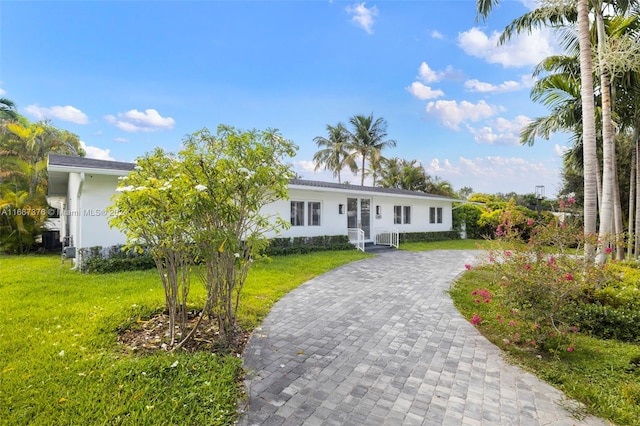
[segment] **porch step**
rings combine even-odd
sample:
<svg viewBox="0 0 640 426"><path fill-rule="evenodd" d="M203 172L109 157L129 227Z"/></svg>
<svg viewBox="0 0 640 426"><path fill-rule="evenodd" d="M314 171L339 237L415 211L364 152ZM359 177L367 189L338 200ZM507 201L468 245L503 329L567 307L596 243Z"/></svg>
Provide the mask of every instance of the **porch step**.
<svg viewBox="0 0 640 426"><path fill-rule="evenodd" d="M365 252L370 253L375 253L386 252L394 250L394 248L390 246L382 245L376 245L376 244L372 242L368 242L366 243L365 244Z"/></svg>

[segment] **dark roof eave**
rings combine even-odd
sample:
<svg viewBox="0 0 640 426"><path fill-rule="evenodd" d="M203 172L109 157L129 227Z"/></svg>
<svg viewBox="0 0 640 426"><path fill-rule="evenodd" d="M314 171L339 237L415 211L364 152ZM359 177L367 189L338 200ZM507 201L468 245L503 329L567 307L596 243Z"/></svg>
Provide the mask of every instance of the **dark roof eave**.
<svg viewBox="0 0 640 426"><path fill-rule="evenodd" d="M416 191L405 190L401 189L377 187L355 185L329 182L298 179L291 179L289 184L299 186L323 189L338 189L346 191L361 192L376 193L384 195L401 195L415 197L429 198L444 201L458 202L463 201L458 199Z"/></svg>
<svg viewBox="0 0 640 426"><path fill-rule="evenodd" d="M113 161L93 159L84 157L77 157L54 154L49 154L48 161L48 168L63 169L71 168L74 169L107 170L121 172L128 172L133 170L135 166L135 163Z"/></svg>

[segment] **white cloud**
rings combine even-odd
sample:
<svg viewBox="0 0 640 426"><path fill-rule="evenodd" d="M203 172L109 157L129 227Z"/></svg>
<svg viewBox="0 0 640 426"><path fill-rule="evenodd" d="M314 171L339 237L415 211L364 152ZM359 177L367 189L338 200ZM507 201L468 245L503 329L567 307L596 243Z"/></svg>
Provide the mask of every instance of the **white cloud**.
<svg viewBox="0 0 640 426"><path fill-rule="evenodd" d="M509 80L496 85L486 82L482 82L476 79L473 79L465 81L464 86L469 92L484 93L501 93L510 92L532 87L534 83L533 78L529 75L522 75L520 81Z"/></svg>
<svg viewBox="0 0 640 426"><path fill-rule="evenodd" d="M430 87L425 85L420 82L413 82L410 86L406 88L412 95L419 99L423 100L430 99L434 99L439 97L444 96L444 91L437 89L435 90Z"/></svg>
<svg viewBox="0 0 640 426"><path fill-rule="evenodd" d="M175 120L170 117L163 117L154 109L147 109L143 112L134 109L123 113L118 113L117 117L113 115L108 115L104 117L106 121L114 125L120 129L129 132L154 132L164 130L171 130L175 124Z"/></svg>
<svg viewBox="0 0 640 426"><path fill-rule="evenodd" d="M536 65L545 58L558 52L553 31L547 28L535 29L530 33L525 33L514 37L501 46L496 45L501 33L494 32L489 36L475 26L467 31L458 34L458 46L466 53L472 56L484 59L487 63L497 63L507 67L520 67Z"/></svg>
<svg viewBox="0 0 640 426"><path fill-rule="evenodd" d="M444 38L443 34L436 30L433 30L431 33L431 37L435 39L442 39Z"/></svg>
<svg viewBox="0 0 640 426"><path fill-rule="evenodd" d="M567 146L555 144L554 147L554 152L557 156L562 157L564 156L566 152L570 150L571 149Z"/></svg>
<svg viewBox="0 0 640 426"><path fill-rule="evenodd" d="M122 143L128 143L129 141L130 140L122 137L117 137L113 139L115 142Z"/></svg>
<svg viewBox="0 0 640 426"><path fill-rule="evenodd" d="M84 149L86 153L86 157L94 159L114 161L115 159L111 157L109 149L103 149L93 146L87 145L84 141L80 141L80 146Z"/></svg>
<svg viewBox="0 0 640 426"><path fill-rule="evenodd" d="M523 128L531 122L530 118L523 115L519 115L512 120L499 117L491 122L490 125L476 128L467 125L467 129L474 135L475 142L484 143L494 145L520 145L520 133Z"/></svg>
<svg viewBox="0 0 640 426"><path fill-rule="evenodd" d="M494 193L500 192L504 193L515 192L523 194L533 192L536 185L545 185L550 195L559 180L559 170L550 168L540 161L532 161L523 158L515 157L488 156L484 157L468 158L460 156L455 162L448 159L434 159L425 166L426 172L432 176L438 176L451 182L456 189L465 186L471 186L475 192Z"/></svg>
<svg viewBox="0 0 640 426"><path fill-rule="evenodd" d="M378 16L378 11L376 7L367 8L365 2L357 3L352 6L348 6L346 10L348 14L352 15L352 21L365 30L368 34L372 34L373 32L374 17Z"/></svg>
<svg viewBox="0 0 640 426"><path fill-rule="evenodd" d="M423 82L428 83L437 82L442 79L442 73L437 72L431 69L426 62L422 62L419 68L419 77Z"/></svg>
<svg viewBox="0 0 640 426"><path fill-rule="evenodd" d="M521 2L524 6L530 10L533 10L541 6L539 0L521 0Z"/></svg>
<svg viewBox="0 0 640 426"><path fill-rule="evenodd" d="M450 66L448 66L442 71L437 71L432 69L426 62L422 62L418 70L419 72L417 78L423 82L428 84L441 81L446 79L449 80L457 80L461 78L462 74L460 71L454 69Z"/></svg>
<svg viewBox="0 0 640 426"><path fill-rule="evenodd" d="M454 130L459 130L459 125L464 122L476 122L483 119L488 118L496 114L496 108L488 104L482 99L476 104L466 101L458 102L454 100L450 101L444 100L429 102L425 108L427 113L435 117L445 126Z"/></svg>
<svg viewBox="0 0 640 426"><path fill-rule="evenodd" d="M54 106L49 108L45 107L41 107L36 104L30 105L24 108L24 111L38 120L57 119L78 124L88 124L89 122L88 116L80 110L72 106Z"/></svg>
<svg viewBox="0 0 640 426"><path fill-rule="evenodd" d="M6 91L4 89L0 88L0 96L2 96L6 94Z"/></svg>
<svg viewBox="0 0 640 426"><path fill-rule="evenodd" d="M315 166L314 162L306 160L299 160L293 162L294 166L299 170L309 173L314 173L315 171Z"/></svg>

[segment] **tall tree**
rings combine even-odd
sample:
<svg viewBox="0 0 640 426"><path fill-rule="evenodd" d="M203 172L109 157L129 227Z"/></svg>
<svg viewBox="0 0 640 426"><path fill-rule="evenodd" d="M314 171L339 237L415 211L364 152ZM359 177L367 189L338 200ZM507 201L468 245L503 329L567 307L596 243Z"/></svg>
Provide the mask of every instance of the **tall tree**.
<svg viewBox="0 0 640 426"><path fill-rule="evenodd" d="M11 252L25 252L34 245L34 237L40 233L46 217L47 205L46 197L47 187L47 176L46 169L48 153L85 156L78 137L69 131L59 129L47 123L31 123L19 113L13 121L0 119L1 132L0 137L0 204L4 208L0 236L0 250ZM18 212L35 211L39 214L26 217L22 215L9 215L7 211ZM17 205L27 205L30 210L14 207Z"/></svg>
<svg viewBox="0 0 640 426"><path fill-rule="evenodd" d="M382 150L388 147L396 147L396 141L391 139L387 139L387 122L381 117L374 120L373 114L368 116L360 115L356 115L350 118L349 122L353 127L351 134L351 141L353 152L361 157L361 185L364 186L365 171L366 160L373 158L375 160Z"/></svg>
<svg viewBox="0 0 640 426"><path fill-rule="evenodd" d="M597 162L596 141L595 108L593 80L593 69L591 53L591 43L589 27L589 0L577 0L577 21L580 51L579 55L580 61L583 135L584 175L584 228L585 240L585 257L588 262L594 260L594 247L591 241L592 236L596 234L597 215L596 192L596 166ZM486 19L494 7L499 4L499 0L477 0L476 4L478 16ZM538 20L535 24L539 26L547 24L548 20Z"/></svg>
<svg viewBox="0 0 640 426"><path fill-rule="evenodd" d="M333 174L333 176L338 178L338 182L341 183L341 171L345 167L355 173L358 169L357 165L350 151L350 136L348 131L342 123L339 123L335 126L327 125L326 128L328 134L327 138L320 136L313 138L314 141L320 149L314 154L313 159L316 171L322 167L326 170L330 170Z"/></svg>
<svg viewBox="0 0 640 426"><path fill-rule="evenodd" d="M381 171L381 178L379 182L380 186L387 188L392 188L426 192L429 177L423 167L418 160L413 160L409 161L395 157L384 161L384 165Z"/></svg>

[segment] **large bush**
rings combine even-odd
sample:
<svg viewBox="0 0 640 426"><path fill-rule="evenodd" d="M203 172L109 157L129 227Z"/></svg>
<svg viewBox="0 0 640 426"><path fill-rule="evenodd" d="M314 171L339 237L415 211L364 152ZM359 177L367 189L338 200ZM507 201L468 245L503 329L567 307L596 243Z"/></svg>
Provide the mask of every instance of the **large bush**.
<svg viewBox="0 0 640 426"><path fill-rule="evenodd" d="M488 264L495 273L495 279L501 289L501 297L512 312L514 317L511 321L524 321L529 325L527 333L521 340L528 341L530 345L549 351L574 347L570 344L571 332L578 329L577 319L566 306L587 303L590 292L587 290L600 288L606 281L606 275L601 267L584 263L581 257L577 256L579 248L578 243L583 232L576 224L568 223L555 219L548 222L539 224L516 211L508 208L499 215L499 223L496 229L496 248L490 251Z"/></svg>
<svg viewBox="0 0 640 426"><path fill-rule="evenodd" d="M479 223L478 223L483 210L480 205L472 204L465 204L457 207L453 211L453 228L458 231L462 231L464 225L467 238L472 239L479 239L483 238L480 228Z"/></svg>

